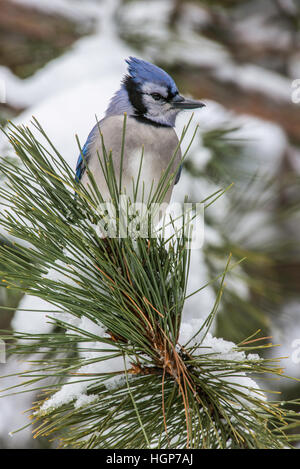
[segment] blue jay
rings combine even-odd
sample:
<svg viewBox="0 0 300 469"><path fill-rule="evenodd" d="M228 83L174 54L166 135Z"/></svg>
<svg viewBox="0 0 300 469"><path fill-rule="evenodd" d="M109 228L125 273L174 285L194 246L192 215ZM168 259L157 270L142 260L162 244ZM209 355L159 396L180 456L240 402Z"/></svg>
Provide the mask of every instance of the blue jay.
<svg viewBox="0 0 300 469"><path fill-rule="evenodd" d="M86 169L86 165L92 174L104 200L107 201L111 198L99 160L99 156L102 152L102 144L99 132L100 127L107 152L111 151L116 175L119 175L120 167L124 113L127 114L126 132L122 171L122 192L133 200L133 180L136 182L141 162L142 146L144 150L140 174L138 195L136 201L147 203L149 194L154 191L163 173L170 162L179 142L178 138L174 129L176 117L181 110L201 108L205 105L198 101L187 99L181 96L173 79L161 68L138 58L130 57L126 60L128 67L128 73L121 82L121 87L112 98L106 111L105 116L91 131L78 159L76 169L76 180L81 182L87 188L90 182ZM179 148L171 170L178 168L181 158L181 153ZM170 187L163 201L169 203L173 187ZM181 166L174 180L175 185L180 178Z"/></svg>

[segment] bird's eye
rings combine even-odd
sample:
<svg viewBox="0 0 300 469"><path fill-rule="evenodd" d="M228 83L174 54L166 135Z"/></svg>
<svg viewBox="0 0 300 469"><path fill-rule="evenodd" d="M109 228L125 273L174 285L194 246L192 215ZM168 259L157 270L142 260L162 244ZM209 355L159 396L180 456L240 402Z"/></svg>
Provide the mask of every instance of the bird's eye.
<svg viewBox="0 0 300 469"><path fill-rule="evenodd" d="M152 96L154 100L159 101L157 100L165 99L158 93L152 93L151 96Z"/></svg>

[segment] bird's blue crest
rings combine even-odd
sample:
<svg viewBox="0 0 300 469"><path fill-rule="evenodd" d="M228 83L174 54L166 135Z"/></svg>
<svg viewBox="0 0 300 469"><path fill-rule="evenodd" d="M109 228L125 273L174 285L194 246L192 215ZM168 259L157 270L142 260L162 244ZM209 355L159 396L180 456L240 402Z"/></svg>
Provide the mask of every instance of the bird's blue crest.
<svg viewBox="0 0 300 469"><path fill-rule="evenodd" d="M159 67L155 65L138 58L133 57L129 57L126 61L128 65L128 71L130 76L137 84L141 84L147 82L153 82L158 84L167 86L173 94L177 94L178 90L174 80L170 77L171 76Z"/></svg>

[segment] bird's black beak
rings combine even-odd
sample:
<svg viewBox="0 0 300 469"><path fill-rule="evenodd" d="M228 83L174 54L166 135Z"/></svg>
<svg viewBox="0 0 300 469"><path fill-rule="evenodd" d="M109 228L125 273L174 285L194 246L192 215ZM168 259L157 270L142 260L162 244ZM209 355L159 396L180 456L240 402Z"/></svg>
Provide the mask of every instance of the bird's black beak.
<svg viewBox="0 0 300 469"><path fill-rule="evenodd" d="M205 104L201 102L196 100L188 99L180 95L177 95L173 98L172 103L172 107L176 109L182 110L195 109L205 107Z"/></svg>

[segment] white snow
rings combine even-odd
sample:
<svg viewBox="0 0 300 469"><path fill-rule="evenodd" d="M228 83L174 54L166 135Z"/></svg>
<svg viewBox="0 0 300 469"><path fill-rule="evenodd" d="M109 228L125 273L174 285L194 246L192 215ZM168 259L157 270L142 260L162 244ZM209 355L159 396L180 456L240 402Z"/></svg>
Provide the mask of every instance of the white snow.
<svg viewBox="0 0 300 469"><path fill-rule="evenodd" d="M33 390L22 394L12 395L3 397L4 391L0 396L0 427L1 443L7 448L21 448L25 449L32 445L32 428L30 427L16 433L12 433L30 423L29 418L28 419L29 413L24 412L32 407L32 402L35 400L36 394ZM19 376L10 376L8 375L19 374L29 369L28 364L23 360L17 359L10 359L6 364L0 364L0 372L1 376L9 376L6 378L1 378L1 390L13 386L21 384L23 378ZM7 390L4 394L8 394L12 391Z"/></svg>
<svg viewBox="0 0 300 469"><path fill-rule="evenodd" d="M86 332L97 336L100 340L81 342L79 352L80 356L87 360L98 360L95 362L84 365L77 370L67 381L52 397L45 401L40 410L41 414L55 408L57 408L65 404L75 401L75 407L80 407L86 404L92 398L86 394L89 387L93 382L93 378L103 374L112 373L112 377L104 383L108 388L114 386L119 381L119 376L114 377L113 372L124 371L124 360L116 348L109 344L101 341L104 338L111 338L105 332L102 326L97 324L85 317L81 317L83 318L77 322L76 326L80 329ZM125 362L127 369L131 367L128 357ZM85 333L81 334L73 330L72 334L76 334L85 337Z"/></svg>
<svg viewBox="0 0 300 469"><path fill-rule="evenodd" d="M218 78L227 81L233 81L248 90L258 91L280 100L289 101L291 100L291 81L287 78L283 77L276 73L252 64L247 64L241 66L230 64L231 65L216 69L215 73Z"/></svg>
<svg viewBox="0 0 300 469"><path fill-rule="evenodd" d="M49 320L48 316L57 311L57 307L46 301L36 296L25 295L20 302L17 310L15 313L11 323L13 329L19 332L31 334L45 334L51 332L53 325Z"/></svg>
<svg viewBox="0 0 300 469"><path fill-rule="evenodd" d="M281 364L284 369L284 374L293 378L300 379L300 302L295 299L288 302L281 308L272 324L271 334L273 338L272 341L281 346L271 349L270 354L273 358L284 357ZM285 380L281 380L280 385L291 386L292 382L287 379Z"/></svg>
<svg viewBox="0 0 300 469"><path fill-rule="evenodd" d="M96 2L92 0L84 0L84 2L77 1L74 5L74 0L51 0L51 2L44 0L11 0L15 3L26 6L43 11L50 14L64 16L82 23L84 18L85 19L89 17L93 14L91 13L97 14L99 2Z"/></svg>
<svg viewBox="0 0 300 469"><path fill-rule="evenodd" d="M276 46L279 50L281 47L284 51L289 46L290 38L289 32L279 28L275 22L272 23L270 17L267 19L265 15L257 14L240 20L235 26L235 32L240 35L241 43L241 47L243 47L243 42L252 43L255 45L260 44L261 46L272 45L276 42Z"/></svg>
<svg viewBox="0 0 300 469"><path fill-rule="evenodd" d="M74 404L74 407L75 409L90 405L97 401L99 398L99 396L95 395L89 395L81 394L77 399Z"/></svg>
<svg viewBox="0 0 300 469"><path fill-rule="evenodd" d="M194 354L201 356L208 354L218 360L231 361L236 362L243 361L247 359L251 361L256 361L260 359L257 354L249 354L248 357L244 351L238 351L234 343L223 339L214 337L209 331L203 339L205 328L198 334L197 333L203 325L203 320L199 319L193 319L186 323L182 322L180 331L179 342L184 347L186 343L188 347L197 346L197 344L201 344L201 346L198 350L194 350ZM223 380L234 389L242 391L247 397L259 398L261 400L266 400L266 396L257 383L244 372L228 372L225 377L222 375L222 371L215 370L212 374L216 377L211 379L211 384L215 379L216 381ZM245 402L244 398L240 398L240 402Z"/></svg>
<svg viewBox="0 0 300 469"><path fill-rule="evenodd" d="M114 352L112 347L104 343L94 342L96 343L86 342L87 348L95 348L95 351L81 352L81 355L87 359L100 359L96 363L88 364L80 368L68 381L65 385L51 397L45 401L38 413L44 414L65 404L73 402L75 408L81 407L97 400L97 395L86 395L93 375L124 371L120 376L115 376L105 382L105 386L110 389L124 383L125 370L122 356L107 359L103 359ZM232 361L243 361L246 359L255 361L259 360L259 356L255 354L249 354L247 358L245 352L236 350L236 345L221 338L212 337L211 333L207 333L206 337L201 344L201 348L196 353L200 356L207 354L212 354L218 359ZM246 396L259 398L265 400L265 395L260 389L257 383L243 372L228 374L226 372L226 377L222 376L222 372L214 371L215 380L223 380L230 384L234 388L243 392ZM203 323L203 319L194 319L182 323L180 332L179 343L184 346L188 341L190 346L194 346L198 344L203 335L203 330L200 334L196 334ZM79 327L86 331L97 333L100 338L106 336L102 328L84 317ZM126 370L131 366L128 357L126 360ZM134 375L129 378L134 380ZM241 403L244 398L240 398ZM194 339L190 340L195 335Z"/></svg>

